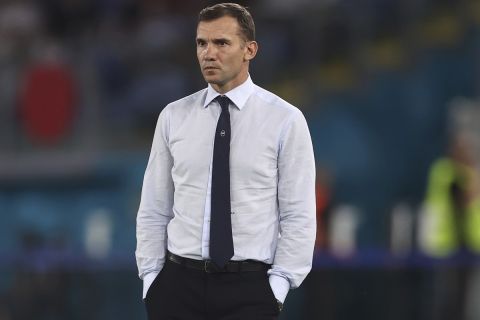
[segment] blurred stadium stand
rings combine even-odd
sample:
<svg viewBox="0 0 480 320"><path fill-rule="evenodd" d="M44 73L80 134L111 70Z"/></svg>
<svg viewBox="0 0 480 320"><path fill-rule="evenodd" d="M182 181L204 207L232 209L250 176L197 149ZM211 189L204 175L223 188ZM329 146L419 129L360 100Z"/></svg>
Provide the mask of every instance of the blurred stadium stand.
<svg viewBox="0 0 480 320"><path fill-rule="evenodd" d="M421 240L430 229L421 224L430 168L435 160L446 155L453 128L468 132L473 171L480 169L480 0L281 0L240 1L251 8L256 22L260 51L250 70L254 81L293 103L303 111L311 129L318 169L318 234L313 270L302 287L289 293L281 319L480 320L480 253L459 245L446 257L435 257L422 250ZM158 114L166 104L205 86L197 66L194 44L196 16L201 7L220 1L177 1L121 0L113 1L7 0L0 2L0 212L0 320L47 319L145 319L135 261L135 219L142 179ZM454 114L459 108L469 124L459 127Z"/></svg>

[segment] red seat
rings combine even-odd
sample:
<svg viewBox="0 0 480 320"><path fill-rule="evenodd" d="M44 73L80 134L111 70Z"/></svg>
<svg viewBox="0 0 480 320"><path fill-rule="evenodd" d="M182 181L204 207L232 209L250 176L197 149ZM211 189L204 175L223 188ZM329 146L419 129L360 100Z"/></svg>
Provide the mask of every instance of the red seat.
<svg viewBox="0 0 480 320"><path fill-rule="evenodd" d="M35 66L27 70L24 83L20 92L20 120L25 130L27 135L33 142L52 145L60 142L71 130L74 118L75 93L73 76L67 66L59 64L45 64Z"/></svg>

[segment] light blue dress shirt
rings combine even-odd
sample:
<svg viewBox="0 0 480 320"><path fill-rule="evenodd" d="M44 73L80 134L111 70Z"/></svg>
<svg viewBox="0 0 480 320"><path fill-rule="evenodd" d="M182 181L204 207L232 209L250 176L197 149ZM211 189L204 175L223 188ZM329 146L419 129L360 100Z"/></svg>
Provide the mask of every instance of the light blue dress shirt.
<svg viewBox="0 0 480 320"><path fill-rule="evenodd" d="M304 117L300 110L270 92L255 85L249 77L244 83L225 94L230 99L231 135L230 157L232 224L234 248L234 260L253 259L273 265L269 272L269 281L276 298L283 302L289 290L299 286L311 269L316 228L315 211L315 164L310 134ZM209 258L210 200L211 170L215 129L221 109L215 99L219 94L209 84L207 88L167 105L160 114L144 179L141 200L137 218L137 244L136 257L140 277L144 282L143 298L165 262L166 250L183 257L200 260Z"/></svg>

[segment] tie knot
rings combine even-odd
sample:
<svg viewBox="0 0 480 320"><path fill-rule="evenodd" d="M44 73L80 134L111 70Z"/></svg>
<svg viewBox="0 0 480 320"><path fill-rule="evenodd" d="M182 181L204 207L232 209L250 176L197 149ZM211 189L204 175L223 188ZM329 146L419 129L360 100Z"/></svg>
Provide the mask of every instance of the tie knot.
<svg viewBox="0 0 480 320"><path fill-rule="evenodd" d="M230 99L226 96L218 96L216 99L220 105L222 109L222 112L227 111L228 111L228 107L230 102Z"/></svg>

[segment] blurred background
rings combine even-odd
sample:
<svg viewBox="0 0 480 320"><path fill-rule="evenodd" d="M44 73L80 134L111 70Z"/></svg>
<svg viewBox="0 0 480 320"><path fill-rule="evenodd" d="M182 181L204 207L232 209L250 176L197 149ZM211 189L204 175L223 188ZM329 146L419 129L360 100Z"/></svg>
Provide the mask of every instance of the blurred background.
<svg viewBox="0 0 480 320"><path fill-rule="evenodd" d="M318 228L313 270L300 288L290 292L281 319L417 319L480 320L480 65L480 0L259 0L239 2L250 7L256 23L260 50L251 68L252 80L298 106L306 116L311 131L317 162L317 206ZM47 319L146 319L135 261L135 221L143 177L158 114L166 104L205 87L196 59L194 40L198 10L220 1L175 0L1 0L0 5L0 320Z"/></svg>

